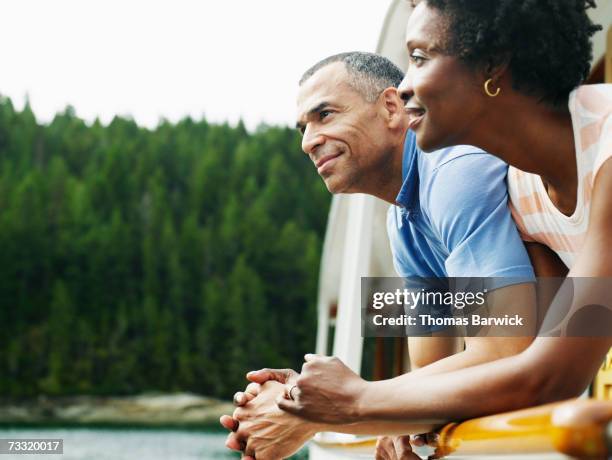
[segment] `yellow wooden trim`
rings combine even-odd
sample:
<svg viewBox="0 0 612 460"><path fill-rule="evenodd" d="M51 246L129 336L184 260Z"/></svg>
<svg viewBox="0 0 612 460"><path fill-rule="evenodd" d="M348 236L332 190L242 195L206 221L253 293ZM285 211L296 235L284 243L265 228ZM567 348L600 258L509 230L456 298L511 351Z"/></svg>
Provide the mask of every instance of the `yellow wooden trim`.
<svg viewBox="0 0 612 460"><path fill-rule="evenodd" d="M469 420L460 424L453 424L445 426L440 433L438 452L444 456L455 452L462 455L474 455L494 452L497 454L554 452L554 446L552 442L550 417L553 406L549 405L522 411ZM511 440L520 440L520 443L515 443Z"/></svg>
<svg viewBox="0 0 612 460"><path fill-rule="evenodd" d="M608 353L603 364L594 381L593 391L593 395L595 399L612 401L612 348Z"/></svg>
<svg viewBox="0 0 612 460"><path fill-rule="evenodd" d="M313 442L321 447L331 449L338 449L347 450L368 448L372 448L372 452L376 446L377 438L368 438L366 439L359 439L348 441L327 441L314 439Z"/></svg>
<svg viewBox="0 0 612 460"><path fill-rule="evenodd" d="M593 400L571 400L522 410L469 420L461 423L450 423L440 430L436 452L440 457L452 454L461 456L482 455L557 453L572 457L585 458L605 458L612 453L607 450L606 431L612 420L612 402L604 402ZM349 452L368 449L373 453L376 442L375 438L359 438L352 441L334 441L314 440L316 444L323 448L343 450Z"/></svg>
<svg viewBox="0 0 612 460"><path fill-rule="evenodd" d="M608 455L606 440L606 428L612 417L612 403L595 401L576 400L568 402L551 404L523 410L470 420L459 424L450 424L441 429L437 454L448 455L452 454L465 456L484 454L511 454L560 453L565 455L583 458L595 457L600 458Z"/></svg>

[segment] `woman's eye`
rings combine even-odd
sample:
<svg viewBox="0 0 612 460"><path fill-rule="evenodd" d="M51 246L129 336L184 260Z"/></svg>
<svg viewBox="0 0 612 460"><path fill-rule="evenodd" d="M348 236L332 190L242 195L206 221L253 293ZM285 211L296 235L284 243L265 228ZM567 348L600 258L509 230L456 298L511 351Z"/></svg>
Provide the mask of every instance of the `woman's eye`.
<svg viewBox="0 0 612 460"><path fill-rule="evenodd" d="M419 65L423 63L426 59L426 58L421 52L417 51L413 51L410 55L410 59L414 64Z"/></svg>

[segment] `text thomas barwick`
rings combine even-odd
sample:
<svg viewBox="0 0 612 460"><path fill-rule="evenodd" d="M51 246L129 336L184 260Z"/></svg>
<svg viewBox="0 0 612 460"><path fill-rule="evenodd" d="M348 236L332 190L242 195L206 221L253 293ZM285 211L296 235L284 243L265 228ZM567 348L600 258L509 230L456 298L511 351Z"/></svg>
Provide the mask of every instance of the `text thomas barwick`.
<svg viewBox="0 0 612 460"><path fill-rule="evenodd" d="M425 314L415 316L405 315L394 317L385 317L382 315L375 315L372 320L375 326L417 326L417 318L420 322L420 326L519 326L523 326L524 319L517 314L512 316L506 315L503 317L486 317L474 314L468 317L444 317L440 318Z"/></svg>

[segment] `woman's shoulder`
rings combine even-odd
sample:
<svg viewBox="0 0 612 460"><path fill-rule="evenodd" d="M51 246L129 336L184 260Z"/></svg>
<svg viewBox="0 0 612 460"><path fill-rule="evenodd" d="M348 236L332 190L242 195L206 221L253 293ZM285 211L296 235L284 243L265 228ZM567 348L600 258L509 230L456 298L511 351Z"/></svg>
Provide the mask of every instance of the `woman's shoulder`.
<svg viewBox="0 0 612 460"><path fill-rule="evenodd" d="M580 85L571 93L575 93L581 95L588 95L593 94L608 95L612 94L612 83L600 83L596 84L592 84Z"/></svg>
<svg viewBox="0 0 612 460"><path fill-rule="evenodd" d="M577 140L576 147L576 153L582 166L583 174L588 174L590 185L601 168L612 156L612 84L596 84L594 85L583 85L576 89L570 96L570 110L574 127L574 133Z"/></svg>
<svg viewBox="0 0 612 460"><path fill-rule="evenodd" d="M570 95L570 112L584 116L594 116L598 117L607 116L612 112L612 84L594 84L592 85L582 85L575 89Z"/></svg>

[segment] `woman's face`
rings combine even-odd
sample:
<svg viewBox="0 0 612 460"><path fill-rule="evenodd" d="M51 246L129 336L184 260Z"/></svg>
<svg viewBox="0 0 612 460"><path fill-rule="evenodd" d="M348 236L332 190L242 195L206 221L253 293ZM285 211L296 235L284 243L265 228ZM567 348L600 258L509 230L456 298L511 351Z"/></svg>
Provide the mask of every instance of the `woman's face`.
<svg viewBox="0 0 612 460"><path fill-rule="evenodd" d="M406 75L399 88L400 94L405 102L405 108L410 120L410 128L416 133L417 143L423 151L433 151L447 146L470 143L471 133L482 114L483 104L487 103L479 73L469 68L463 61L446 53L448 22L438 10L428 7L425 1L421 1L414 10L407 25L406 42L409 55L409 65Z"/></svg>

